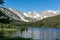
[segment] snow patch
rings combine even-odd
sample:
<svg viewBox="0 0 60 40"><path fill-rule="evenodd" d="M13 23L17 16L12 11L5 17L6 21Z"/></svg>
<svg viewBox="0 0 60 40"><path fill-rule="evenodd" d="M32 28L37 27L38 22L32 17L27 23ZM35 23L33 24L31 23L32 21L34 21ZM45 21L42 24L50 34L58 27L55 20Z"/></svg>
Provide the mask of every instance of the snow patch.
<svg viewBox="0 0 60 40"><path fill-rule="evenodd" d="M22 13L26 16L28 16L28 14L24 13Z"/></svg>
<svg viewBox="0 0 60 40"><path fill-rule="evenodd" d="M49 16L44 16L44 18L47 18Z"/></svg>

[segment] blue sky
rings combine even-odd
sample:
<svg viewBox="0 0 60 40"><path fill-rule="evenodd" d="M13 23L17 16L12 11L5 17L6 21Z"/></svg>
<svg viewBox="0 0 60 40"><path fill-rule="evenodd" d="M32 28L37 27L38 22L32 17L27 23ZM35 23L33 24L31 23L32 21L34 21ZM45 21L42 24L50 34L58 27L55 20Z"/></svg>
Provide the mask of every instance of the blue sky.
<svg viewBox="0 0 60 40"><path fill-rule="evenodd" d="M60 10L60 0L5 0L5 5L4 3L5 7L10 7L14 9L24 11L24 12L31 11L35 11L39 12L45 10Z"/></svg>

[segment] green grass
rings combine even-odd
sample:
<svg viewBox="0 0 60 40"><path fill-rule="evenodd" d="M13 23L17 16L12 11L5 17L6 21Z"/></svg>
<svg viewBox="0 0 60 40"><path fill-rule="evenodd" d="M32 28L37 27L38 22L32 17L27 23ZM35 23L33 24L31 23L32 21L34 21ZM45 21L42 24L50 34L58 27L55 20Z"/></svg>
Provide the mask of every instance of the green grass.
<svg viewBox="0 0 60 40"><path fill-rule="evenodd" d="M1 30L8 31L17 31L17 29L13 28L1 28L0 30L3 31Z"/></svg>

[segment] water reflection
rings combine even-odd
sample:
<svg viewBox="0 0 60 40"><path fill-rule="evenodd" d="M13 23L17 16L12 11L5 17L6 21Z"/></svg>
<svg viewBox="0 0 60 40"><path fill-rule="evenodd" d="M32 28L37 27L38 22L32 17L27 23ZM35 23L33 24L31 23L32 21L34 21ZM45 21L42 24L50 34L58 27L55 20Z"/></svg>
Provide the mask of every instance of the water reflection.
<svg viewBox="0 0 60 40"><path fill-rule="evenodd" d="M28 28L28 30L23 32L22 35L22 37L27 38L32 38L38 40L52 40L59 39L60 40L60 29L58 28Z"/></svg>
<svg viewBox="0 0 60 40"><path fill-rule="evenodd" d="M20 31L14 32L16 33L11 35L15 36L19 36L25 38L31 38L35 40L60 40L60 28L27 28L29 29L24 31L23 30L22 35Z"/></svg>

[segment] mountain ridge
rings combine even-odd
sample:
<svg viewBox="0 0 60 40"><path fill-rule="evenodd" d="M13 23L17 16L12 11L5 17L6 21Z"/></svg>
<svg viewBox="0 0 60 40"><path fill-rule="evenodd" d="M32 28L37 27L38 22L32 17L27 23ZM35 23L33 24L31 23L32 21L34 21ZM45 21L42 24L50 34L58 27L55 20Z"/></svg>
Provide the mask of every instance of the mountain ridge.
<svg viewBox="0 0 60 40"><path fill-rule="evenodd" d="M13 19L22 21L27 22L33 22L44 19L45 18L55 16L60 14L60 11L47 10L42 11L41 14L37 13L36 11L30 12L24 12L20 11L10 8L0 7L0 11L1 11L7 16L11 18L9 19L12 19L13 21Z"/></svg>

